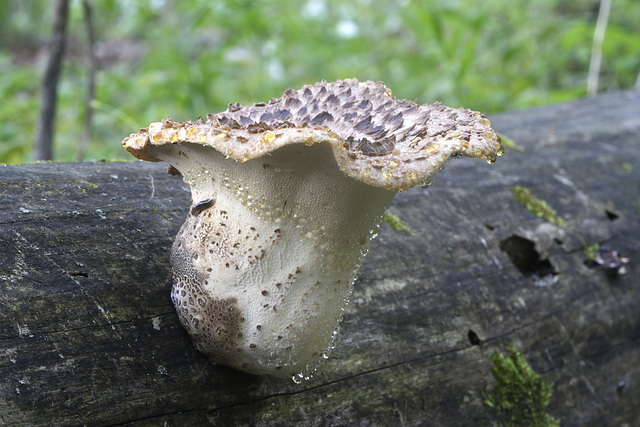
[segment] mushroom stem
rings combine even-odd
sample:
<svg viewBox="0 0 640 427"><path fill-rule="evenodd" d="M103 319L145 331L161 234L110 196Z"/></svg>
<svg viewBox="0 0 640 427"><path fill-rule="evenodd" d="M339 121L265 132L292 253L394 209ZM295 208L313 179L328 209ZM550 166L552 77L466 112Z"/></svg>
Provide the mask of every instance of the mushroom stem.
<svg viewBox="0 0 640 427"><path fill-rule="evenodd" d="M256 374L293 375L305 378L319 357L330 350L358 268L386 208L396 193L418 185L426 186L451 156L483 157L491 164L503 153L498 135L491 129L489 120L477 111L450 108L438 103L419 105L411 101L396 99L383 83L348 79L329 83L325 81L285 91L282 97L246 106L231 103L225 112L176 123L169 117L127 137L122 144L133 155L146 161L166 161L172 165L168 173L181 173L192 190L192 205L186 220L174 243L172 251L173 288L172 297L181 321L193 338L196 347L213 361Z"/></svg>
<svg viewBox="0 0 640 427"><path fill-rule="evenodd" d="M182 324L190 333L197 348L209 356L212 361L253 373L290 376L311 370L318 359L330 349L351 290L356 272L366 253L368 244L396 191L373 187L346 176L339 168L330 144L296 144L283 147L266 156L241 163L200 145L185 142L153 147L152 155L168 162L181 172L192 193L192 208L174 243L172 250L173 280L172 298Z"/></svg>

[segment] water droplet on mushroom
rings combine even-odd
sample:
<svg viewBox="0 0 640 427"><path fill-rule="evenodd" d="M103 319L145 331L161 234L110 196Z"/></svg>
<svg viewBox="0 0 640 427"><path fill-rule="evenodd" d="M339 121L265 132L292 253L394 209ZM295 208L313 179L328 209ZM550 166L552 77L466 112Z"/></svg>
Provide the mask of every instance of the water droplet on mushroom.
<svg viewBox="0 0 640 427"><path fill-rule="evenodd" d="M261 142L262 142L267 144L272 142L275 140L276 136L273 132L267 131L260 137Z"/></svg>
<svg viewBox="0 0 640 427"><path fill-rule="evenodd" d="M422 182L421 181L420 186L422 189L426 189L432 184L433 180L433 177L431 176L427 176L429 177L424 178Z"/></svg>
<svg viewBox="0 0 640 427"><path fill-rule="evenodd" d="M432 143L428 145L423 149L429 154L431 154L435 153L440 149L439 144L435 143Z"/></svg>

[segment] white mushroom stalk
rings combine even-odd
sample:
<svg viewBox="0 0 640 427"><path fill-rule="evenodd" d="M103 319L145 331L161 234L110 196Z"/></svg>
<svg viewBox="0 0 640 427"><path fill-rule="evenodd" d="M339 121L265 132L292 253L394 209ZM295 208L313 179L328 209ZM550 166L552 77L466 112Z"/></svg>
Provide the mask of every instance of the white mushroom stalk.
<svg viewBox="0 0 640 427"><path fill-rule="evenodd" d="M428 182L452 155L486 158L491 164L501 152L500 142L487 119L477 112L434 104L420 106L410 101L395 99L383 84L352 79L332 83L321 82L295 91L290 89L280 98L246 107L231 103L226 111L192 122L176 123L168 118L124 139L123 146L139 159L168 162L191 188L192 204L185 222L175 240L171 254L173 277L172 298L181 322L191 336L196 347L214 362L256 374L305 377L331 348L358 269L385 210L397 192Z"/></svg>

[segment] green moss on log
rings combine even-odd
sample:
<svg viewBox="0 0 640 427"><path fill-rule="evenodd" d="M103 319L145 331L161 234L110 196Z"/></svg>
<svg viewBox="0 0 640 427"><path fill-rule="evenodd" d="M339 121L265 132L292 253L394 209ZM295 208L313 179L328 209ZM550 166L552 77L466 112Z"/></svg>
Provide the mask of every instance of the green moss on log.
<svg viewBox="0 0 640 427"><path fill-rule="evenodd" d="M495 385L493 393L485 398L485 404L494 410L503 425L509 426L553 427L559 425L559 421L545 412L551 398L553 385L543 381L540 376L533 371L525 359L515 347L507 346L507 355L496 353L492 356L494 365L492 370L495 381Z"/></svg>

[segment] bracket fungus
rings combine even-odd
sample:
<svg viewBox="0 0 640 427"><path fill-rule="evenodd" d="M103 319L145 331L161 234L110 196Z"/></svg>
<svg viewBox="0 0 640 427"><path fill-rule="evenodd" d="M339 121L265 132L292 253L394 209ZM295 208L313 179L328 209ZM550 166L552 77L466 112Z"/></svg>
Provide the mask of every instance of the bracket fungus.
<svg viewBox="0 0 640 427"><path fill-rule="evenodd" d="M149 161L164 161L170 164L170 173L180 174L191 189L192 205L171 249L173 283L172 298L181 322L191 336L196 347L214 362L252 373L305 378L331 348L358 269L387 207L397 192L428 183L452 155L485 158L492 164L502 152L500 141L486 117L475 111L449 108L439 103L424 105L395 98L382 83L349 79L330 83L324 82L285 91L282 97L249 106L230 104L224 112L180 123L167 118L126 138L121 144L137 158Z"/></svg>

